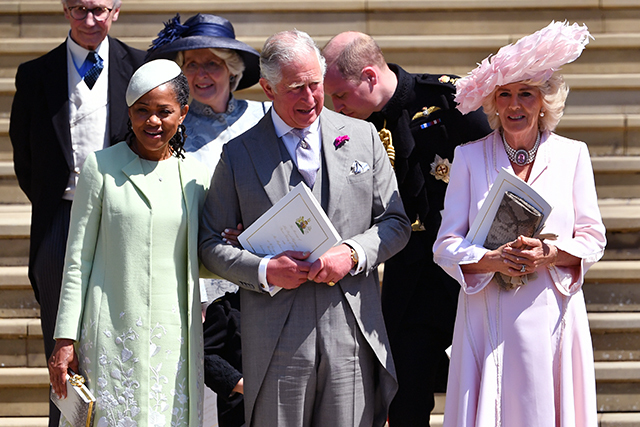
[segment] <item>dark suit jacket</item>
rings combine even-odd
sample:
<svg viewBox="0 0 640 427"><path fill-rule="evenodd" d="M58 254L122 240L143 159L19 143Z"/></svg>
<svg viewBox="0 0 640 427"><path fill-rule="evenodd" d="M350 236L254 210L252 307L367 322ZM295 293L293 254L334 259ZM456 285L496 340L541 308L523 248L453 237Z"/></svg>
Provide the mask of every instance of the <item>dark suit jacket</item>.
<svg viewBox="0 0 640 427"><path fill-rule="evenodd" d="M37 296L37 287L31 271L36 254L61 200L73 166L73 154L69 123L69 110L66 41L43 56L20 65L16 77L16 93L13 100L10 121L10 136L14 152L14 166L19 185L32 203L31 234L29 263L30 269L29 276ZM109 79L108 83L109 103L109 123L110 131L108 139L111 145L123 140L127 129L127 108L124 95L131 75L142 64L145 52L130 47L116 39L109 38Z"/></svg>

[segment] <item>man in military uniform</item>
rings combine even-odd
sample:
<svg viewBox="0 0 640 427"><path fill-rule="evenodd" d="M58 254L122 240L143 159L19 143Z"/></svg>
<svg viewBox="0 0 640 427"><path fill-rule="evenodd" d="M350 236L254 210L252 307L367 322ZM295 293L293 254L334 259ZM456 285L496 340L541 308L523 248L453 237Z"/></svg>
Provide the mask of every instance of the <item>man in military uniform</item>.
<svg viewBox="0 0 640 427"><path fill-rule="evenodd" d="M459 285L433 262L432 248L440 225L444 198L455 146L486 136L491 130L482 110L463 116L455 107L455 75L409 74L396 64L387 64L379 47L370 36L355 31L337 34L325 47L323 53L327 61L325 93L331 96L336 111L372 122L378 130L394 167L405 210L413 224L410 241L404 249L386 262L382 293L382 306L398 377L399 389L390 409L389 419L391 427L428 426L430 413L434 406L433 391L444 391L448 362L445 352L452 339Z"/></svg>

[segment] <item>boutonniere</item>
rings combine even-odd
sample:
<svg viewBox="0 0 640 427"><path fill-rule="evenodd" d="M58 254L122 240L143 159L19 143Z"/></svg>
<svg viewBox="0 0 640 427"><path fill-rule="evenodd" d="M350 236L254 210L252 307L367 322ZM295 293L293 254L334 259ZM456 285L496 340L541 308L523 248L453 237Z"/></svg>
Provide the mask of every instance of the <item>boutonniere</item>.
<svg viewBox="0 0 640 427"><path fill-rule="evenodd" d="M449 183L449 179L451 164L447 158L443 159L438 155L436 154L433 162L430 164L431 168L431 174L434 175L437 180L441 180L445 182L445 183Z"/></svg>
<svg viewBox="0 0 640 427"><path fill-rule="evenodd" d="M350 139L348 135L340 135L342 136L338 136L334 141L334 145L335 149L337 149L341 147Z"/></svg>

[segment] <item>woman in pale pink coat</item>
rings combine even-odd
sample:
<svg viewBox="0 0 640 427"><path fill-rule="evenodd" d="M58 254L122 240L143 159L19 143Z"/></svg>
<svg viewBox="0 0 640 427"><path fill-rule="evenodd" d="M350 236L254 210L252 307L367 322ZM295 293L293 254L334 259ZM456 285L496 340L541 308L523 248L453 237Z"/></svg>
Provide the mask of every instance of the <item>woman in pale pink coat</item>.
<svg viewBox="0 0 640 427"><path fill-rule="evenodd" d="M438 238L434 246L434 260L461 285L450 367L444 423L445 427L525 426L530 427L597 427L597 416L593 354L582 285L586 270L602 257L606 243L605 232L598 207L593 173L587 145L552 133L561 116L568 90L561 76L553 73L561 66L576 59L588 42L589 34L585 26L551 23L548 27L505 47L457 83L457 107L465 113L483 106L495 131L485 138L456 148ZM503 167L525 181L553 207L543 230L544 235L558 235L556 240L521 237L494 250L473 244L465 237L498 174ZM493 278L496 273L522 279L520 287L502 286Z"/></svg>

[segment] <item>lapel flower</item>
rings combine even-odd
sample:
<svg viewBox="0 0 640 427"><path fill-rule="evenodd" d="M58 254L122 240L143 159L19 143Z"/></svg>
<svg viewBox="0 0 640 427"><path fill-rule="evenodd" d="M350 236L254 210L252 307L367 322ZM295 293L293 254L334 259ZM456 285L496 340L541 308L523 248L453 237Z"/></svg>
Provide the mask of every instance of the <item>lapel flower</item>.
<svg viewBox="0 0 640 427"><path fill-rule="evenodd" d="M434 175L437 180L441 180L446 183L449 183L449 176L451 164L447 158L443 159L438 155L436 154L433 162L430 164L431 168L431 174Z"/></svg>
<svg viewBox="0 0 640 427"><path fill-rule="evenodd" d="M341 147L350 139L348 135L340 135L342 136L338 136L334 141L334 147L337 149Z"/></svg>

